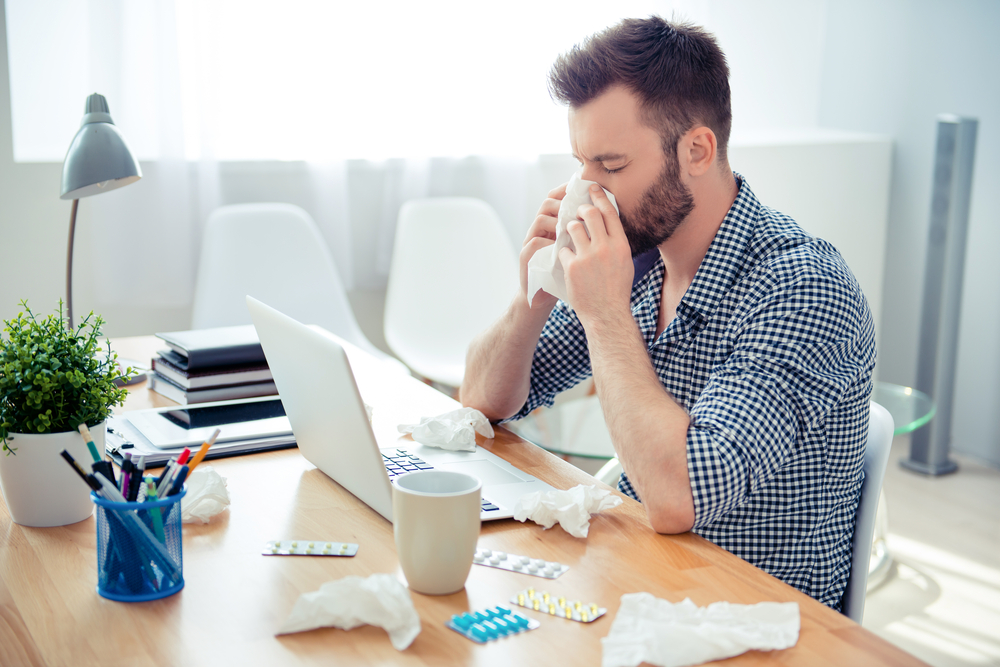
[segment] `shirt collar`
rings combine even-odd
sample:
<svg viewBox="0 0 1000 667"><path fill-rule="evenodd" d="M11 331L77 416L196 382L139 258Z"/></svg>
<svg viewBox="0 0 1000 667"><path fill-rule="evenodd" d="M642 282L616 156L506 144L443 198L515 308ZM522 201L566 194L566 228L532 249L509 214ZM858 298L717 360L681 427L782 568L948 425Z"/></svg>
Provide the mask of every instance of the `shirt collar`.
<svg viewBox="0 0 1000 667"><path fill-rule="evenodd" d="M681 302L689 307L702 318L707 319L719 304L724 296L736 282L743 267L756 226L756 222L761 206L745 179L734 171L734 176L739 183L739 190L736 198L724 219ZM678 315L682 314L679 306Z"/></svg>
<svg viewBox="0 0 1000 667"><path fill-rule="evenodd" d="M733 172L739 183L739 191L699 267L693 280L677 308L677 317L686 325L693 325L695 319L707 319L715 309L738 278L755 231L757 217L761 206L746 181L740 174ZM631 301L633 312L649 344L656 325L656 319L662 294L663 261L661 256L643 276L634 282Z"/></svg>

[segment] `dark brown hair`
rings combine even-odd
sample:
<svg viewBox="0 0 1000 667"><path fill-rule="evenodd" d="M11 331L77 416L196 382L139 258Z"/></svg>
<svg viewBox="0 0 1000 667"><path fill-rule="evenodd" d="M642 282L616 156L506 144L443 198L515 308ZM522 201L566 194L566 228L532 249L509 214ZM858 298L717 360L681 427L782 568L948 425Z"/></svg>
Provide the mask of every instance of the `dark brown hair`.
<svg viewBox="0 0 1000 667"><path fill-rule="evenodd" d="M659 132L664 152L674 156L680 137L697 124L704 124L716 134L719 160L725 160L732 119L728 76L729 72L725 57L713 36L701 28L688 24L669 22L656 16L645 19L627 19L593 36L557 58L549 74L549 94L559 102L577 108L596 98L613 85L623 85L639 97L644 122Z"/></svg>

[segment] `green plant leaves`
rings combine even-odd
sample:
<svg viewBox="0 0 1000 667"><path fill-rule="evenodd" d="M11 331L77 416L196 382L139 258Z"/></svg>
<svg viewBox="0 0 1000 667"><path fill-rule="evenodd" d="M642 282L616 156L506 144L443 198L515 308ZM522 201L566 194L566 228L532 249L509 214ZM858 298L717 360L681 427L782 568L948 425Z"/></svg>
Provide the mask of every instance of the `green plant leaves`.
<svg viewBox="0 0 1000 667"><path fill-rule="evenodd" d="M67 328L60 299L58 310L43 319L38 319L24 300L20 303L25 310L11 320L4 320L4 339L0 340L0 437L3 441L3 449L9 453L6 441L9 432L45 433L73 431L81 422L93 426L105 420L112 413L112 408L123 404L128 391L115 385L116 380L128 377L132 369L121 370L108 342L104 356L99 340L103 319L91 312L72 330Z"/></svg>

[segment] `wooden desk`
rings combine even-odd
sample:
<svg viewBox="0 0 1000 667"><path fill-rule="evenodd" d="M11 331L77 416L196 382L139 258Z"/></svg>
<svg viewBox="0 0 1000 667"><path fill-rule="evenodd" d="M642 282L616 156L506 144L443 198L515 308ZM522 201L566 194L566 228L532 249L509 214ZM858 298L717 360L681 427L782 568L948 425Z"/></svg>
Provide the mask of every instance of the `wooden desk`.
<svg viewBox="0 0 1000 667"><path fill-rule="evenodd" d="M750 652L731 660L733 665L776 663L792 665L917 665L921 662L842 616L696 535L662 536L652 532L640 504L626 498L623 506L593 517L587 540L573 538L558 527L548 530L510 520L484 523L480 546L567 563L572 568L555 582L474 565L464 592L442 597L411 594L424 628L408 650L396 652L383 629L366 626L348 632L332 628L274 637L299 595L343 576L390 572L400 577L391 525L303 459L295 449L212 461L228 482L232 507L206 525L190 524L184 526L184 590L160 601L125 604L97 596L94 518L63 528L27 528L14 524L0 502L0 665L287 665L291 664L492 665L600 665L602 637L607 635L623 593L644 591L675 602L688 597L701 606L720 600L746 604L769 600L798 602L801 611L802 631L796 647L775 653ZM528 612L542 621L540 629L480 646L443 626L452 614L506 603L512 594L531 585L574 599L598 602L609 610L606 616L588 625ZM375 429L380 438L395 438L395 424L449 409L451 400L415 380L354 363L364 397L375 406ZM500 428L495 439L482 445L558 488L597 483L591 476ZM261 550L266 540L300 538L358 542L361 548L355 558L262 557ZM116 340L115 348L125 356L147 360L158 346L152 337ZM173 404L137 384L125 405L129 409Z"/></svg>

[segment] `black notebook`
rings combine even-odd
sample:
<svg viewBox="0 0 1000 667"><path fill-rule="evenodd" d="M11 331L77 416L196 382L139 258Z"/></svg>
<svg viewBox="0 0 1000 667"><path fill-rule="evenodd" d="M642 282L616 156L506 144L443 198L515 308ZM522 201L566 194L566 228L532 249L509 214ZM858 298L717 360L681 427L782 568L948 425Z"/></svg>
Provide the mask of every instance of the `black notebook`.
<svg viewBox="0 0 1000 667"><path fill-rule="evenodd" d="M256 363L267 363L255 329L253 325L238 326L182 331L155 334L178 354L171 356L170 361L185 370L191 371L205 368Z"/></svg>

